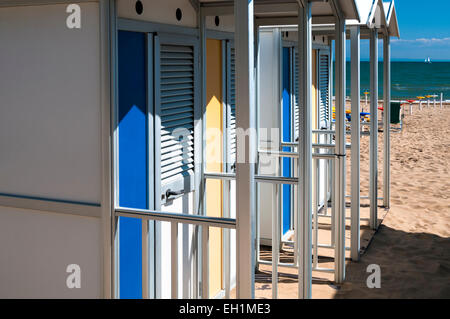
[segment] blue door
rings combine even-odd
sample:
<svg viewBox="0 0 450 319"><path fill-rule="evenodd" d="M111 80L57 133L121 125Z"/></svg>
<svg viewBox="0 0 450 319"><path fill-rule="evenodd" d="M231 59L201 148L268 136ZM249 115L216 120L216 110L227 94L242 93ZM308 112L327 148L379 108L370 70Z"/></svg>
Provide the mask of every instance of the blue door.
<svg viewBox="0 0 450 319"><path fill-rule="evenodd" d="M283 53L282 92L283 103L282 108L282 141L291 141L292 134L291 121L291 58L291 52L290 48L283 48ZM291 185L282 185L282 232L284 234L291 229ZM283 177L291 177L291 158L282 158L282 173ZM283 151L291 151L291 149L287 147L283 147Z"/></svg>
<svg viewBox="0 0 450 319"><path fill-rule="evenodd" d="M123 207L148 209L148 170L147 166L148 158L147 120L146 63L146 34L136 32L118 31L118 69L119 103L118 135L119 195L119 205ZM139 219L119 217L119 262L120 298L142 298L142 244L141 239L142 225Z"/></svg>

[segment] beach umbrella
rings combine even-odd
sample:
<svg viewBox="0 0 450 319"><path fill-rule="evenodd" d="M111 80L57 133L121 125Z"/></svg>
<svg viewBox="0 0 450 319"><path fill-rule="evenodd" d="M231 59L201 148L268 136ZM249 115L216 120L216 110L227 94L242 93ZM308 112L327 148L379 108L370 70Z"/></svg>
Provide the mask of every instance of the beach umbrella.
<svg viewBox="0 0 450 319"><path fill-rule="evenodd" d="M409 99L407 100L405 100L409 103L410 107L410 113L412 116L412 103L413 103L416 101Z"/></svg>
<svg viewBox="0 0 450 319"><path fill-rule="evenodd" d="M365 105L367 108L368 104L367 106L368 102L368 95L371 93L367 91L364 92L365 98Z"/></svg>
<svg viewBox="0 0 450 319"><path fill-rule="evenodd" d="M426 95L427 101L427 106L430 107L430 98L434 97L432 96L434 95Z"/></svg>
<svg viewBox="0 0 450 319"><path fill-rule="evenodd" d="M423 96L419 96L417 97L419 100L419 110L422 110L422 100L426 98Z"/></svg>

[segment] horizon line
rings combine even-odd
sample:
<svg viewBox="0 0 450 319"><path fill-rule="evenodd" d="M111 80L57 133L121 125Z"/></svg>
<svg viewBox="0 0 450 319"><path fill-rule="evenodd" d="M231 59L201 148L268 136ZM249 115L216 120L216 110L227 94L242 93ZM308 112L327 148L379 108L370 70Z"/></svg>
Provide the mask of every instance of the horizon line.
<svg viewBox="0 0 450 319"><path fill-rule="evenodd" d="M413 59L402 58L398 59L391 59L391 62L415 62L424 63L424 60L422 59ZM437 60L432 60L432 64L434 62L446 62L450 63L450 59L446 60L440 59L435 59ZM360 62L370 62L370 59L360 59ZM346 59L346 62L350 62L351 61L350 59ZM379 59L378 62L383 62L383 59ZM332 61L335 62L335 60Z"/></svg>

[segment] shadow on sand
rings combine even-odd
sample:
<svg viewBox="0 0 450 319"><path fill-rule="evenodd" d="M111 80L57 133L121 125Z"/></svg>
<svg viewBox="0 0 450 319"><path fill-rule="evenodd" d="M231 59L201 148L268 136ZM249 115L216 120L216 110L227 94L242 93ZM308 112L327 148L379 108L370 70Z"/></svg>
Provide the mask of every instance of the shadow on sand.
<svg viewBox="0 0 450 319"><path fill-rule="evenodd" d="M345 282L335 294L335 298L450 298L450 239L427 233L410 233L397 230L381 225L369 246L358 262L349 262L347 265ZM371 274L365 271L370 264L378 264L381 269L381 288L368 289L366 282L367 277Z"/></svg>

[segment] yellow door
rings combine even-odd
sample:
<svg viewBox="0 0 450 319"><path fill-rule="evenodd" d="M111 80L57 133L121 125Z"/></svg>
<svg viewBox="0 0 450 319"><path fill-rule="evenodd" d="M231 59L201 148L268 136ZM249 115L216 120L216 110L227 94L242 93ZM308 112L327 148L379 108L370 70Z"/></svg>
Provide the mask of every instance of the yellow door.
<svg viewBox="0 0 450 319"><path fill-rule="evenodd" d="M206 158L206 170L209 172L221 172L223 163L223 121L222 70L222 41L219 40L207 39L206 44L206 53L207 57L206 66ZM222 230L219 228L210 228L209 241L209 288L210 298L216 296L222 289L223 262L222 237ZM218 180L207 180L206 185L206 207L208 216L218 217L222 217L222 181Z"/></svg>

